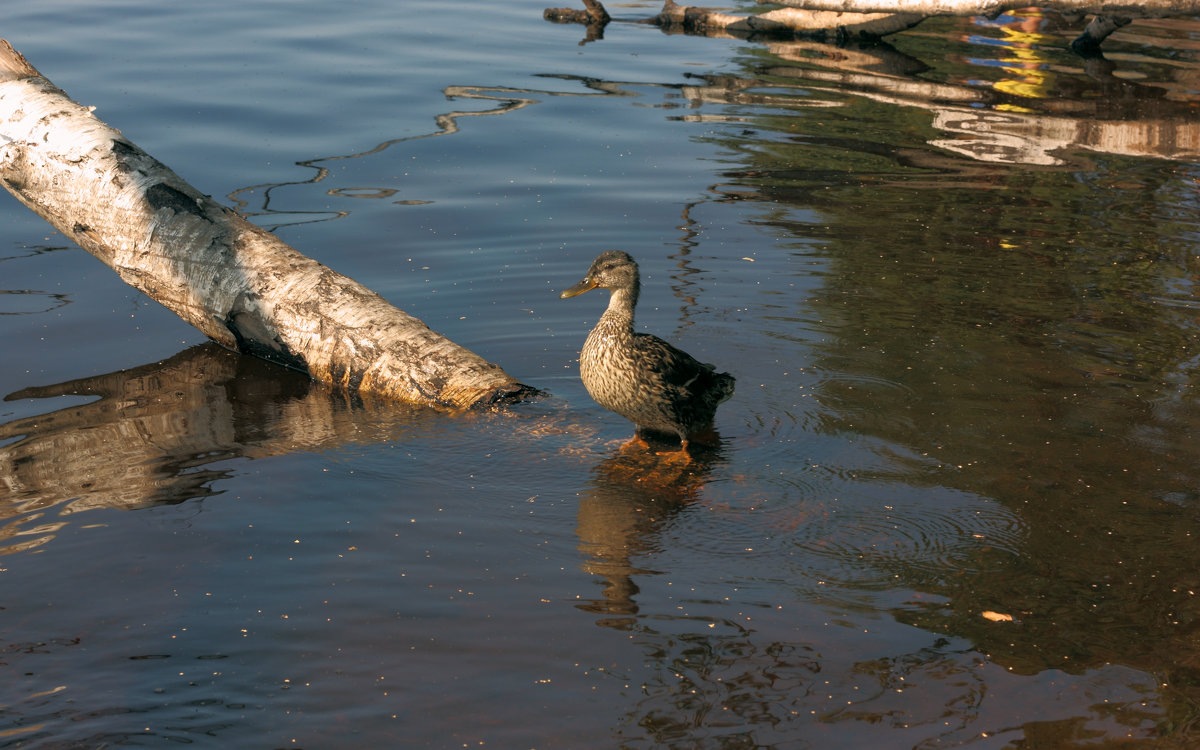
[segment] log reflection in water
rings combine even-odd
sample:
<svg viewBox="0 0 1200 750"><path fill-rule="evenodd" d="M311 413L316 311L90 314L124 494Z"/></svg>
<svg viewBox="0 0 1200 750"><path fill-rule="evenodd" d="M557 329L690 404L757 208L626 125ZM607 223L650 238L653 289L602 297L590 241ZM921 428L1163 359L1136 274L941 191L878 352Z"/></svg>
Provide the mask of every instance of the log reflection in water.
<svg viewBox="0 0 1200 750"><path fill-rule="evenodd" d="M188 349L165 361L118 372L43 387L29 388L6 396L6 401L72 395L97 397L96 401L0 424L0 556L47 543L66 524L65 515L98 508L130 509L181 502L220 493L212 483L230 474L215 464L233 458L253 458L385 439L407 418L418 418L417 410L392 404L379 410L324 389L302 374L286 371L208 343ZM366 408L354 420L338 419L353 406Z"/></svg>
<svg viewBox="0 0 1200 750"><path fill-rule="evenodd" d="M1043 70L1053 62L1032 57L1013 67L1007 77L986 87L977 84L941 83L920 75L929 66L888 46L838 47L812 42L782 42L769 45L770 54L791 64L764 67L751 76L706 76L705 85L685 87L684 94L691 101L822 108L844 106L833 98L850 95L879 103L926 110L932 115L931 125L944 136L928 142L939 149L983 163L1043 166L1070 166L1071 155L1079 152L1183 160L1200 159L1200 121L1196 120L1194 88L1199 71L1183 64L1172 70L1173 81L1140 83L1116 76L1116 64L1102 60L1087 60L1080 71L1098 83L1102 96L1086 98L1074 90L1055 91L1052 77ZM785 91L791 84L797 88L794 97Z"/></svg>

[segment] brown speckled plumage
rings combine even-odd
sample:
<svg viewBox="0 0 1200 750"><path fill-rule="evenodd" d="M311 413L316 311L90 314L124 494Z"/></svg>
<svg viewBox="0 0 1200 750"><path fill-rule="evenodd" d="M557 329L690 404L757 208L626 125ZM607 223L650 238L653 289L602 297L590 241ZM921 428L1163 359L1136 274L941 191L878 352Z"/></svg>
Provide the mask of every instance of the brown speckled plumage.
<svg viewBox="0 0 1200 750"><path fill-rule="evenodd" d="M639 294L638 266L631 256L621 251L605 251L595 259L583 280L560 295L565 299L595 288L607 288L611 293L608 307L585 341L580 356L580 374L587 391L601 406L633 421L638 438L648 432L678 435L685 451L690 438L710 428L717 406L734 394L734 378L726 373L717 373L712 365L702 363L658 337L633 331L634 310Z"/></svg>

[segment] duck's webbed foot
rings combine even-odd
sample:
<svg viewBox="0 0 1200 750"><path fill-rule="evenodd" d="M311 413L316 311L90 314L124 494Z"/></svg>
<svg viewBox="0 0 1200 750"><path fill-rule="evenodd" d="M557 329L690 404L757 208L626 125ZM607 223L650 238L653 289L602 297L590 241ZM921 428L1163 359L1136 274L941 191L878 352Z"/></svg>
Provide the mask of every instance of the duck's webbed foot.
<svg viewBox="0 0 1200 750"><path fill-rule="evenodd" d="M690 464L693 460L688 448L688 440L682 438L680 448L676 450L664 450L656 451L656 455L663 457L665 461L673 464L678 463L685 465Z"/></svg>

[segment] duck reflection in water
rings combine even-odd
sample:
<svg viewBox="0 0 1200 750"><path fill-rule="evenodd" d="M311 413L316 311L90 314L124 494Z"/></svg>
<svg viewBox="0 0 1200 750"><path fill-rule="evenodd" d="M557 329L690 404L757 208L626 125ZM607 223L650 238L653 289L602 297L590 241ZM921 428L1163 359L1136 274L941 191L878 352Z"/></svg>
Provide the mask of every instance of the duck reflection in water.
<svg viewBox="0 0 1200 750"><path fill-rule="evenodd" d="M621 451L600 463L593 471L588 487L581 493L577 514L577 533L580 551L584 557L583 570L600 578L603 586L602 596L586 600L577 607L601 616L595 624L626 630L636 624L638 612L636 576L655 574L654 570L638 566L637 559L652 557L663 528L696 500L713 466L721 460L722 451L719 444L693 448L690 461L685 465L673 459L674 454L660 455L653 452Z"/></svg>
<svg viewBox="0 0 1200 750"><path fill-rule="evenodd" d="M638 265L626 252L611 250L597 256L580 282L561 293L561 298L573 297L595 288L609 289L610 296L607 308L587 338L580 354L580 374L587 391L599 405L634 422L636 434L629 444L646 444L647 438L676 435L682 445L678 455L687 460L690 442L712 442L717 439L711 427L717 407L733 395L735 379L727 373L718 373L713 366L699 361L656 336L633 331L633 320L640 287Z"/></svg>

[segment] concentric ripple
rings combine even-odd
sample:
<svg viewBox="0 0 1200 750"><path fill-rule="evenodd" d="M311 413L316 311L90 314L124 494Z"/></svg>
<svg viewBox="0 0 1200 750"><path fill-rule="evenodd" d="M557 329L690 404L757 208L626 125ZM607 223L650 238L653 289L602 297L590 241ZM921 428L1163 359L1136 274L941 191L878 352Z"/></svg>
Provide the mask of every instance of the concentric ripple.
<svg viewBox="0 0 1200 750"><path fill-rule="evenodd" d="M898 586L928 588L960 574L994 570L1019 552L1025 530L1019 517L997 501L941 486L920 487L878 486L866 481L843 485L842 471L816 466L779 497L737 498L737 488L709 486L707 512L690 515L673 542L718 559L741 558L752 566L757 559L777 578L780 559L788 560L794 584L803 590L828 592L833 588L876 590ZM850 490L844 495L835 494L837 490Z"/></svg>

